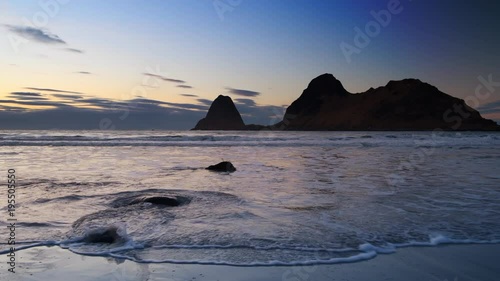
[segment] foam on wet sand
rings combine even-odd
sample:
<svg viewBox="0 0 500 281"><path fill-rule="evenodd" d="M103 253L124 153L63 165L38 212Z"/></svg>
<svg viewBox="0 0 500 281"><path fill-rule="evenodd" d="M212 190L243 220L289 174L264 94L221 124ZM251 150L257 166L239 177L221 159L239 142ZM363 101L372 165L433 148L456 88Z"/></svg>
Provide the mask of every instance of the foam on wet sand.
<svg viewBox="0 0 500 281"><path fill-rule="evenodd" d="M21 280L67 280L78 281L83 280L104 281L115 280L119 281L132 280L144 281L149 280L217 280L221 281L254 280L268 281L275 280L291 281L320 280L390 280L421 281L425 280L438 281L473 281L496 281L500 273L500 244L491 244L487 245L452 245L432 247L411 247L398 250L395 254L379 255L373 259L362 262L327 265L288 267L240 267L205 265L157 264L136 263L128 260L117 260L112 258L85 256L78 255L57 247L37 247L18 252L19 260L15 276ZM1 276L6 276L7 271L4 267Z"/></svg>

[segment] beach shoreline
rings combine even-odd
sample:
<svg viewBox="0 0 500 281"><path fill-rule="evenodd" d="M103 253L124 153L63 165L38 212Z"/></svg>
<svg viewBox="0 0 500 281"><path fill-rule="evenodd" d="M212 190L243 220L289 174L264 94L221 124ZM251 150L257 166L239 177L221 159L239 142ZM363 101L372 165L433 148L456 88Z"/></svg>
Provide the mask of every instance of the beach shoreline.
<svg viewBox="0 0 500 281"><path fill-rule="evenodd" d="M7 272L6 263L2 263L2 275L11 280L70 280L74 281L87 280L114 280L118 281L133 280L217 280L221 281L256 280L269 281L273 280L292 281L319 280L393 280L420 281L425 280L438 281L462 281L467 280L482 281L495 280L500 274L498 263L500 259L500 244L492 244L476 245L446 245L431 247L411 247L398 249L395 254L381 254L370 260L358 262L327 265L296 266L243 267L212 265L174 264L162 263L157 264L145 263L138 263L127 260L118 260L114 258L78 255L59 247L37 247L16 252L18 259L16 266L16 273Z"/></svg>

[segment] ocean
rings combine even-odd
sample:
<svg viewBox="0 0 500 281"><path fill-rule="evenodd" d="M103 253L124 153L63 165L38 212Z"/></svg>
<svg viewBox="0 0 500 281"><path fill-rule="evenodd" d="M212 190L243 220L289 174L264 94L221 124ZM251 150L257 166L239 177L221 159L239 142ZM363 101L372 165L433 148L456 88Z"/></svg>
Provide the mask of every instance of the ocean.
<svg viewBox="0 0 500 281"><path fill-rule="evenodd" d="M19 254L26 248L49 246L60 247L81 255L101 256L144 263L218 264L238 266L307 265L360 261L395 252L401 247L434 246L445 244L481 243L500 243L500 134L492 132L240 132L159 131L0 131L0 165L5 179L1 202L0 228L9 227L7 173L15 171L15 247ZM186 200L180 206L168 207L146 202L131 204L139 199L152 196L170 196ZM232 162L238 171L231 173L216 173L203 168L224 160ZM0 243L0 254L7 254L11 246L6 237ZM96 242L96 237L112 236L112 241Z"/></svg>

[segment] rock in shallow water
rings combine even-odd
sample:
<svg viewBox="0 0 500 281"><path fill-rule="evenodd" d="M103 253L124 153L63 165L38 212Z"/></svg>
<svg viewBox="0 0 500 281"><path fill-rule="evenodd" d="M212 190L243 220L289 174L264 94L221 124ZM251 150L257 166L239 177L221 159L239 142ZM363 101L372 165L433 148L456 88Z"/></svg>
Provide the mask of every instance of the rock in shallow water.
<svg viewBox="0 0 500 281"><path fill-rule="evenodd" d="M236 169L232 163L227 161L223 161L215 165L212 165L206 168L208 170L220 172L232 172L236 171Z"/></svg>
<svg viewBox="0 0 500 281"><path fill-rule="evenodd" d="M123 240L123 238L118 232L118 228L116 227L111 227L109 228L97 229L85 235L84 242L91 243L102 243L113 244L111 243L119 242Z"/></svg>
<svg viewBox="0 0 500 281"><path fill-rule="evenodd" d="M132 205L141 203L146 202L151 203L157 205L167 206L170 207L174 207L186 204L190 202L189 198L176 196L175 197L161 196L151 196L153 197L148 197L138 198L132 201L131 201L129 205Z"/></svg>

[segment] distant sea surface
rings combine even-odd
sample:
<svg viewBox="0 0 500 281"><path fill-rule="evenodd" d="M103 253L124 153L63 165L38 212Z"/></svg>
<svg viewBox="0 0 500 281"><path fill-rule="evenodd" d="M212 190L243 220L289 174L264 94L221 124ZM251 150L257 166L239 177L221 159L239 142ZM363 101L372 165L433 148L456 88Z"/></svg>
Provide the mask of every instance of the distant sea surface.
<svg viewBox="0 0 500 281"><path fill-rule="evenodd" d="M79 254L105 256L142 262L220 264L241 266L326 264L359 261L394 252L400 247L464 243L500 243L500 134L488 132L236 132L149 131L0 131L0 161L5 188L7 169L16 169L16 246L18 250L29 247L58 246ZM149 203L128 204L149 196L175 196L190 199L188 204L175 207L164 207ZM222 160L231 161L238 170L233 173L216 173L203 169ZM4 188L1 203L0 227L4 229L7 224L7 193ZM113 236L114 243L94 243L95 237ZM0 243L0 253L7 253L10 246L3 239Z"/></svg>

